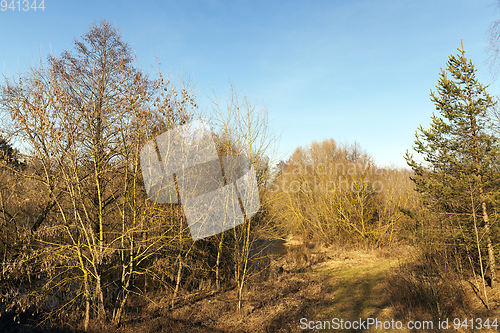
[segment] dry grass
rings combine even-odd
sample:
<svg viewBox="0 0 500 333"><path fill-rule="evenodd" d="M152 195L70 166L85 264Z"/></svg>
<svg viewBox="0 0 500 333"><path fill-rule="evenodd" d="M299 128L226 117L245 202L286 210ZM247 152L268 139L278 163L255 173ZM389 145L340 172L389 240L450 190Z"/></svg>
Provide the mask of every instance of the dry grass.
<svg viewBox="0 0 500 333"><path fill-rule="evenodd" d="M352 321L376 317L380 321L400 320L405 324L410 320L436 320L440 314L444 318L491 318L499 316L500 291L488 290L492 310L487 312L467 280L458 280L455 273L439 268L439 256L425 256L409 247L401 247L366 251L350 251L308 247L297 247L292 254L274 263L283 269L276 277L259 281L255 279L245 288L242 312L237 312L237 288L223 290L218 292L204 290L196 294L182 295L176 308L170 309L170 298L166 295L153 291L144 296L135 295L129 303L122 325L118 328L110 326L102 328L94 323L91 332L147 333L154 332L302 332L300 318L316 321L330 321L334 318ZM9 324L7 332L31 332L20 325ZM80 332L70 326L58 332ZM76 319L72 326L76 328L80 324ZM369 331L386 332L372 327ZM354 332L357 330L338 330L346 332ZM407 329L400 332L413 332Z"/></svg>
<svg viewBox="0 0 500 333"><path fill-rule="evenodd" d="M302 246L287 258L283 258L278 264L287 269L275 279L250 283L244 294L244 304L241 313L236 312L237 298L236 289L229 290L198 299L173 310L168 309L169 300L160 295L152 296L155 304L134 298L134 306L129 307L127 316L121 328L115 331L124 333L167 332L302 332L299 319L306 318L313 320L330 320L335 317L347 320L372 317L391 319L390 301L382 291L391 268L396 267L398 260L393 251L380 250L371 252L309 249Z"/></svg>

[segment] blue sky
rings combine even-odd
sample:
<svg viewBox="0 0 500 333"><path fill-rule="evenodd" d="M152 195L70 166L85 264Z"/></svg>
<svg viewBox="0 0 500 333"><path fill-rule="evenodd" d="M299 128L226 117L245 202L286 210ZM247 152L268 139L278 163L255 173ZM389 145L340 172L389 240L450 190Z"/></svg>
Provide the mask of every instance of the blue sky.
<svg viewBox="0 0 500 333"><path fill-rule="evenodd" d="M441 67L445 67L449 54L456 54L462 38L467 55L476 65L480 82L491 85L488 91L493 95L500 95L500 82L494 82L487 63L488 29L494 21L500 19L500 12L496 11L495 0L403 1L390 0L354 1L89 1L58 1L44 0L45 11L0 11L0 71L9 77L46 58L49 51L58 56L64 49L71 49L74 38L82 35L93 22L105 19L115 24L138 55L139 66L147 70L156 65L157 54L163 71L177 77L181 74L192 79L202 108L208 108L213 88L219 98L229 97L231 81L239 92L246 92L250 100L268 106L272 131L282 136L279 147L282 158L288 156L295 148L328 138L348 143L356 141L381 165L405 166L403 155L413 144L415 130L421 124L427 129L434 107L429 98L430 89L435 89Z"/></svg>

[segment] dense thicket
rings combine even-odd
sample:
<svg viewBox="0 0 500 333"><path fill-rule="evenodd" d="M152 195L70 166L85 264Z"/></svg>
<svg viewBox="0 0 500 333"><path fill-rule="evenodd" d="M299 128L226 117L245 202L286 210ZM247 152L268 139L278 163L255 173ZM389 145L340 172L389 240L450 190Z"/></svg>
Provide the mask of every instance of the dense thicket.
<svg viewBox="0 0 500 333"><path fill-rule="evenodd" d="M60 57L49 56L47 65L32 69L15 80L6 80L0 98L1 111L11 120L2 127L12 142L23 142L26 167L17 168L15 151L2 140L3 161L0 188L1 253L2 263L0 313L18 314L39 311L48 318L62 318L68 314L83 319L85 330L93 319L99 322L111 321L118 326L131 292L145 292L151 286L164 292L173 307L181 291L236 285L239 290L239 308L241 308L241 290L251 274L252 241L268 229L264 191L268 170L266 118L260 118L245 97L240 103L234 95L227 107L216 105L220 117L214 120L215 134L213 138L219 155L242 155L250 160L257 174L262 207L253 219L225 233L192 242L181 204L163 204L148 200L143 182L140 149L156 135L192 120L197 112L196 97L191 87L182 82L178 87L158 73L156 80L134 66L134 58L129 47L110 23L103 21L94 25L79 39L75 39L74 50L63 52Z"/></svg>
<svg viewBox="0 0 500 333"><path fill-rule="evenodd" d="M311 240L321 241L325 244L375 246L387 245L406 237L414 237L416 229L415 223L403 212L417 209L419 203L409 179L410 173L406 170L376 166L371 157L356 144L350 145L340 144L331 139L320 142L313 142L309 147L296 149L289 160L278 165L277 174L269 190L276 195L273 207L274 217L287 232Z"/></svg>

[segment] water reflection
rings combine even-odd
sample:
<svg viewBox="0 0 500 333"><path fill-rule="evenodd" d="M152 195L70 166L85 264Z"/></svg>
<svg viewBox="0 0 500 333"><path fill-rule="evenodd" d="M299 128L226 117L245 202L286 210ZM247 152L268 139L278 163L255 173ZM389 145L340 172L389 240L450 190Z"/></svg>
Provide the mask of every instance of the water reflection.
<svg viewBox="0 0 500 333"><path fill-rule="evenodd" d="M278 239L260 239L253 242L250 251L250 257L258 257L271 256L269 255L276 256L283 256L287 254L288 250L288 246L286 245L284 240Z"/></svg>

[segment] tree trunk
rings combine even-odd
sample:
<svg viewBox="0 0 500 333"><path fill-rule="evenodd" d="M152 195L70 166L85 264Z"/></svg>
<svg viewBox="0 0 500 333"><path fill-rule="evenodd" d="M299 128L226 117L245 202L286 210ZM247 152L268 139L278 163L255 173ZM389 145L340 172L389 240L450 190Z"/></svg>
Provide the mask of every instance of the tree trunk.
<svg viewBox="0 0 500 333"><path fill-rule="evenodd" d="M85 275L84 281L84 286L85 290L84 294L85 300L85 308L84 327L84 331L87 332L88 330L90 318L90 295L88 281L88 277L89 276Z"/></svg>
<svg viewBox="0 0 500 333"><path fill-rule="evenodd" d="M489 263L491 274L491 288L495 288L497 283L496 274L496 266L495 257L491 240L490 233L491 235L490 228L489 217L487 211L486 203L484 199L484 193L483 188L481 185L479 188L479 192L481 200L481 205L483 217L484 226L486 235L487 246L488 250ZM478 176L479 183L481 183L482 178L480 174Z"/></svg>
<svg viewBox="0 0 500 333"><path fill-rule="evenodd" d="M489 264L491 272L491 288L495 288L497 284L496 273L496 262L491 239L490 234L490 226L489 219L486 208L486 204L483 200L482 204L482 208L484 225L485 228L487 245L488 250Z"/></svg>
<svg viewBox="0 0 500 333"><path fill-rule="evenodd" d="M243 270L240 276L240 280L237 282L239 283L238 290L238 312L242 311L241 310L242 304L242 293L247 273L248 263L249 259L250 239L250 222L245 216L245 221L247 222L246 235L244 246L243 251L242 249L243 261ZM242 206L241 202L241 198L240 201L240 205Z"/></svg>
<svg viewBox="0 0 500 333"><path fill-rule="evenodd" d="M103 294L102 290L101 281L101 276L98 274L96 277L96 287L95 291L97 299L98 309L98 320L102 323L106 320L106 316L104 306Z"/></svg>
<svg viewBox="0 0 500 333"><path fill-rule="evenodd" d="M122 285L123 289L121 292L123 292L123 297L118 308L116 308L113 314L113 325L117 326L120 324L121 318L125 304L126 304L129 294L129 290L130 278L128 278L123 286ZM119 301L119 297L118 296L117 301Z"/></svg>
<svg viewBox="0 0 500 333"><path fill-rule="evenodd" d="M181 279L182 267L182 258L180 253L178 256L179 265L177 277L176 285L173 296L171 306L171 308L173 308L175 303L175 300L177 296L180 284Z"/></svg>
<svg viewBox="0 0 500 333"><path fill-rule="evenodd" d="M219 290L220 288L220 260L222 248L223 240L224 236L224 232L222 232L221 236L221 240L220 240L218 249L216 265L216 289Z"/></svg>

